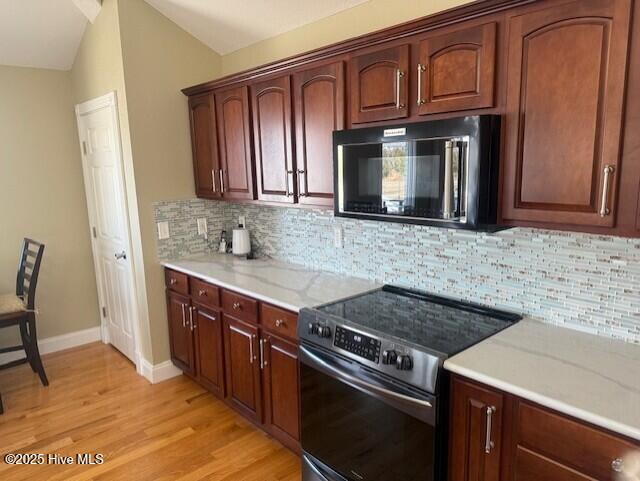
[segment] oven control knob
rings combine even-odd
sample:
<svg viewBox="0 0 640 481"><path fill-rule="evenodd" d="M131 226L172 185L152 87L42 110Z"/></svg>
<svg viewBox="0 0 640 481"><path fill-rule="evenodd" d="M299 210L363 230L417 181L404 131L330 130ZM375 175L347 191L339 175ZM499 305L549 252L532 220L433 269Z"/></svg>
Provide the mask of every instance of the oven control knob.
<svg viewBox="0 0 640 481"><path fill-rule="evenodd" d="M412 369L413 368L413 364L411 356L407 355L399 355L397 358L396 363L396 367L398 370L402 370L407 371Z"/></svg>
<svg viewBox="0 0 640 481"><path fill-rule="evenodd" d="M319 337L324 338L330 338L331 336L331 331L330 327L326 326L318 326L317 329L317 333Z"/></svg>
<svg viewBox="0 0 640 481"><path fill-rule="evenodd" d="M308 333L311 335L315 335L319 333L319 329L320 327L318 323L309 323L308 326Z"/></svg>
<svg viewBox="0 0 640 481"><path fill-rule="evenodd" d="M387 365L395 365L397 360L397 355L396 351L392 350L384 350L382 354L382 364Z"/></svg>

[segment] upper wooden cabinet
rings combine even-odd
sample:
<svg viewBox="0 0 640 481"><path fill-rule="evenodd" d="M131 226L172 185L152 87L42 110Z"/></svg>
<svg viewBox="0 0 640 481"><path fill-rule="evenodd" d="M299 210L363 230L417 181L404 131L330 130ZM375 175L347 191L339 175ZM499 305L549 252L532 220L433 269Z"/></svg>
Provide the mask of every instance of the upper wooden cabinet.
<svg viewBox="0 0 640 481"><path fill-rule="evenodd" d="M302 204L325 205L333 205L333 152L332 131L344 129L345 116L344 65L341 61L296 73L293 78L294 109L295 113L298 202Z"/></svg>
<svg viewBox="0 0 640 481"><path fill-rule="evenodd" d="M435 113L475 109L494 106L494 95L496 56L496 22L478 26L428 38L420 42L419 55L416 76L418 113L421 115Z"/></svg>
<svg viewBox="0 0 640 481"><path fill-rule="evenodd" d="M502 441L503 407L503 396L498 393L455 377L452 384L450 427L449 470L449 481L500 481Z"/></svg>
<svg viewBox="0 0 640 481"><path fill-rule="evenodd" d="M251 135L249 111L248 89L245 85L235 88L215 92L217 126L217 130L220 147L220 166L217 180L220 184L220 190L224 198L235 199L255 199L253 165L251 151Z"/></svg>
<svg viewBox="0 0 640 481"><path fill-rule="evenodd" d="M503 197L502 216L504 220L528 221L554 225L614 226L616 217L621 134L630 16L630 0L585 0L571 3L558 4L542 9L536 5L527 13L511 17L508 24L508 55L506 125L506 147L503 162Z"/></svg>
<svg viewBox="0 0 640 481"><path fill-rule="evenodd" d="M350 74L351 123L360 123L403 118L409 116L408 98L410 50L409 45L402 45L353 56L349 64Z"/></svg>
<svg viewBox="0 0 640 481"><path fill-rule="evenodd" d="M196 193L198 197L211 198L221 197L217 174L219 168L214 99L213 94L207 93L190 98L188 103L190 117L192 149L194 169Z"/></svg>
<svg viewBox="0 0 640 481"><path fill-rule="evenodd" d="M253 126L256 166L258 199L262 200L292 203L296 200L295 171L295 164L293 156L292 133L292 120L290 76L281 77L257 83L251 86L251 95L253 115Z"/></svg>

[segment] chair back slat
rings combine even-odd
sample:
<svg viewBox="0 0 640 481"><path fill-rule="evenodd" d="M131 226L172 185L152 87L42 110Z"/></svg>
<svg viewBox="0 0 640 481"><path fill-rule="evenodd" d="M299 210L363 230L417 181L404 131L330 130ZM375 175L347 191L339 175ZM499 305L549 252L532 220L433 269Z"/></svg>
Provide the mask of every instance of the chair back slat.
<svg viewBox="0 0 640 481"><path fill-rule="evenodd" d="M33 310L35 306L35 295L40 266L45 245L25 237L23 242L22 251L20 257L20 262L18 268L16 286L16 295L22 297L28 310Z"/></svg>

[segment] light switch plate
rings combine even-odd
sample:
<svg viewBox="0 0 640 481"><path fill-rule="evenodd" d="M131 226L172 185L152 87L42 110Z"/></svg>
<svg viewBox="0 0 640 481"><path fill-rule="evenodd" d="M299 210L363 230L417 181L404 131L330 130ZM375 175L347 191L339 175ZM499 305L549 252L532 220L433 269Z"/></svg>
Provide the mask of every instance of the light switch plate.
<svg viewBox="0 0 640 481"><path fill-rule="evenodd" d="M158 235L158 239L160 240L164 240L169 238L170 237L169 226L169 222L167 221L157 222Z"/></svg>
<svg viewBox="0 0 640 481"><path fill-rule="evenodd" d="M207 229L207 219L205 218L198 218L197 221L197 229L198 235L203 235L206 239L208 234Z"/></svg>

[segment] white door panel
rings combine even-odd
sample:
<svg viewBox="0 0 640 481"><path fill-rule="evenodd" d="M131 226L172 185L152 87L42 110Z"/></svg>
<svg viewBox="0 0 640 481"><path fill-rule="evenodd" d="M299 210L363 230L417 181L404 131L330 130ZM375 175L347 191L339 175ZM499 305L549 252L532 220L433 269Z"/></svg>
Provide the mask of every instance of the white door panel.
<svg viewBox="0 0 640 481"><path fill-rule="evenodd" d="M92 230L94 257L104 324L107 328L109 342L129 358L135 362L135 343L133 326L135 321L135 299L132 264L129 253L130 239L128 228L123 169L119 144L119 136L115 102L110 102L97 108L83 112L81 105L77 109L79 136L83 146L83 167L85 174L85 186ZM125 257L118 257L123 252Z"/></svg>

